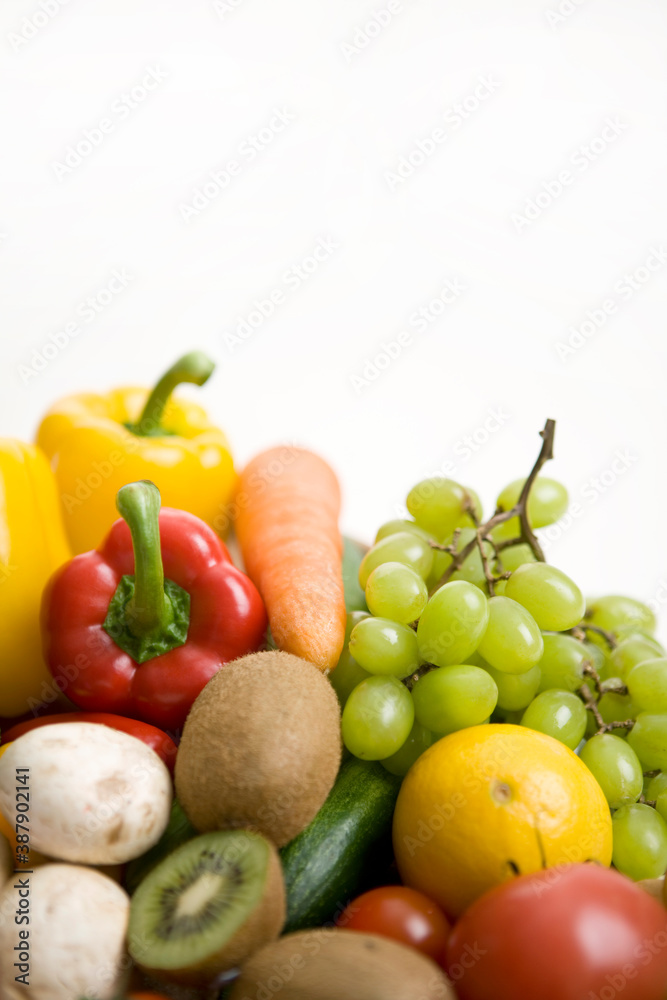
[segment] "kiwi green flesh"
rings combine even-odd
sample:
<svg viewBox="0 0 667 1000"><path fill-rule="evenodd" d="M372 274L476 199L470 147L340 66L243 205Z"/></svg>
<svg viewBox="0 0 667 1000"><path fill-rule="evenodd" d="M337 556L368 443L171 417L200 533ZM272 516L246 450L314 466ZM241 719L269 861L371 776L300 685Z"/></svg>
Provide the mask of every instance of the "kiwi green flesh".
<svg viewBox="0 0 667 1000"><path fill-rule="evenodd" d="M249 918L262 899L266 886L270 857L268 844L262 837L249 831L238 830L204 834L184 844L165 859L143 880L132 899L128 936L130 954L140 966L156 970L182 970L203 965L222 951Z"/></svg>

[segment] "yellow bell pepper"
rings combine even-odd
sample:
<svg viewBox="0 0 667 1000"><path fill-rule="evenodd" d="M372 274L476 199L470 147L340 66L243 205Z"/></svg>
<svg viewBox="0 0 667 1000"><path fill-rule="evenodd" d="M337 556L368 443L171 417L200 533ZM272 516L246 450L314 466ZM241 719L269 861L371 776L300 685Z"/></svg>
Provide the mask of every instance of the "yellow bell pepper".
<svg viewBox="0 0 667 1000"><path fill-rule="evenodd" d="M42 591L51 573L71 557L63 526L56 486L46 458L34 445L24 444L13 439L0 439L0 716L14 717L31 710L53 690L53 681L42 655L39 620Z"/></svg>
<svg viewBox="0 0 667 1000"><path fill-rule="evenodd" d="M199 351L181 357L163 376L152 391L139 388L120 388L105 394L81 394L63 398L49 410L38 429L37 442L49 458L57 480L68 538L75 555L99 546L117 516L115 497L121 485L146 478L154 482L161 493L163 505L192 512L217 530L227 525L224 510L234 491L236 476L226 435L211 423L202 407L186 399L171 399L174 386L187 381L201 386L213 371L214 363Z"/></svg>

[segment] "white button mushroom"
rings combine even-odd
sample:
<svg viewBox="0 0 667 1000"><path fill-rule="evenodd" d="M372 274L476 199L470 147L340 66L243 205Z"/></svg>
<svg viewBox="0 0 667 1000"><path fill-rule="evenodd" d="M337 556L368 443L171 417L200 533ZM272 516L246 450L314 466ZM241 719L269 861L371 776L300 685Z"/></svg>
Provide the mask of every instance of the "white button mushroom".
<svg viewBox="0 0 667 1000"><path fill-rule="evenodd" d="M92 869L66 864L46 864L31 874L22 873L6 883L0 894L0 996L5 1000L109 1000L117 996L129 963L125 947L130 902L127 893L109 878ZM14 916L18 908L27 914L29 922L17 923Z"/></svg>
<svg viewBox="0 0 667 1000"><path fill-rule="evenodd" d="M11 744L0 759L0 811L11 823L17 811L17 768L28 777L25 788L29 797L27 810L31 846L40 852L60 860L98 865L122 864L141 855L158 841L168 823L172 798L171 778L165 764L151 748L134 737L99 724L69 722L37 728L23 735Z"/></svg>

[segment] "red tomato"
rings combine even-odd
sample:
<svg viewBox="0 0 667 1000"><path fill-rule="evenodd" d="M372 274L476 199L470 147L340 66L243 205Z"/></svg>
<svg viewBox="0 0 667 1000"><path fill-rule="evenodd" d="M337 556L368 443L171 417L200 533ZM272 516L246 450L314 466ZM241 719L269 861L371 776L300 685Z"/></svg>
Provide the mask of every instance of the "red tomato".
<svg viewBox="0 0 667 1000"><path fill-rule="evenodd" d="M611 1000L663 1000L667 989L667 911L654 899L620 873L591 864L575 864L524 875L496 887L475 901L455 925L446 948L447 968L460 1000Z"/></svg>
<svg viewBox="0 0 667 1000"><path fill-rule="evenodd" d="M135 737L153 749L173 773L177 749L176 744L166 733L154 726L144 722L108 713L72 712L37 717L17 724L2 733L2 744L12 742L27 732L46 725L71 722L85 722L102 724Z"/></svg>
<svg viewBox="0 0 667 1000"><path fill-rule="evenodd" d="M343 912L337 921L338 926L362 932L371 933L390 938L412 947L437 961L441 959L451 927L439 906L422 893L404 886L391 886L371 890L355 899Z"/></svg>

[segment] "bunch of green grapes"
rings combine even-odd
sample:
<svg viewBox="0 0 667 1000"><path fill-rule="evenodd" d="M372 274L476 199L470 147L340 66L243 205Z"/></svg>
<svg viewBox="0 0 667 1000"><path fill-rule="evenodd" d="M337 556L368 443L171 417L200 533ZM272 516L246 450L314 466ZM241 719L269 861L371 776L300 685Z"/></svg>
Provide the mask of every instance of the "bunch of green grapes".
<svg viewBox="0 0 667 1000"><path fill-rule="evenodd" d="M331 678L343 707L342 732L346 749L361 759L378 760L392 773L403 776L433 742L460 729L490 722L510 722L546 733L578 753L599 782L613 812L614 866L635 879L661 876L667 867L667 655L653 635L656 618L646 605L629 597L607 596L586 605L581 590L564 572L537 560L528 543L506 544L521 535L517 517L496 526L483 544L487 571L477 544L462 565L440 582L453 561L449 547L459 554L474 537L483 512L477 494L448 479L434 478L419 483L406 498L410 518L383 524L360 567L359 576L369 610L349 613L345 650ZM537 477L528 500L528 519L535 530L553 523L567 510L566 488L551 479ZM518 501L524 481L508 485L498 497L497 509L510 511ZM488 591L488 566L495 577L493 597Z"/></svg>
<svg viewBox="0 0 667 1000"><path fill-rule="evenodd" d="M430 478L414 486L406 500L411 519L393 521L383 525L360 567L359 582L365 592L369 613L355 611L349 616L346 648L331 678L343 706L343 739L348 749L359 758L382 761L388 769L401 775L434 740L459 729L489 721L499 703L500 688L527 686L518 676L529 672L529 686L543 651L541 628L570 628L581 620L584 609L581 594L563 573L536 562L530 548L521 544L503 550L502 564L491 541L483 542L486 561L499 573L511 564L513 577L503 582L505 591L517 577L517 593L490 596L481 552L477 546L446 583L438 584L453 560L447 546L459 553L473 539L483 510L475 492L445 478ZM527 510L533 526L548 525L563 514L568 504L565 489L547 478L536 479ZM523 484L520 480L506 488L497 499L499 508L510 510L518 498ZM546 610L534 596L546 587L552 595ZM528 575L521 583L519 567Z"/></svg>

